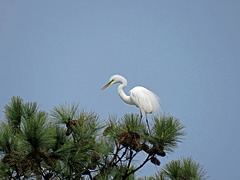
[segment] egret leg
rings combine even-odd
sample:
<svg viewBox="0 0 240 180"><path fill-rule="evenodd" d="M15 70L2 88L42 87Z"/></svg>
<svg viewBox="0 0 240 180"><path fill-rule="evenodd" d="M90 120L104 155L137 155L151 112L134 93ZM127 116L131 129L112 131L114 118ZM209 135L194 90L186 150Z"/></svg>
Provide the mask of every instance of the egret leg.
<svg viewBox="0 0 240 180"><path fill-rule="evenodd" d="M149 134L151 134L149 125L147 117L147 114L146 116L146 120L148 128Z"/></svg>
<svg viewBox="0 0 240 180"><path fill-rule="evenodd" d="M140 125L142 122L143 117L144 119L144 114L142 110L140 109L139 108L140 112Z"/></svg>

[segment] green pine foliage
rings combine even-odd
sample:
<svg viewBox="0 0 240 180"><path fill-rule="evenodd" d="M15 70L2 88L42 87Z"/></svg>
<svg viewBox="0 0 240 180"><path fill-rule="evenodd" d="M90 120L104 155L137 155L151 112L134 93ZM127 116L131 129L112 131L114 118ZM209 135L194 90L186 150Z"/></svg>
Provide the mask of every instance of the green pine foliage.
<svg viewBox="0 0 240 180"><path fill-rule="evenodd" d="M196 162L190 157L186 158L182 158L178 160L174 160L164 165L164 166L161 171L157 174L155 176L158 180L158 177L160 177L164 180L202 180L207 179L206 172L206 171L203 167L203 166Z"/></svg>
<svg viewBox="0 0 240 180"><path fill-rule="evenodd" d="M25 103L22 107L23 111L23 119L27 119L25 120L29 119L37 113L39 109L37 103L35 102L29 102Z"/></svg>
<svg viewBox="0 0 240 180"><path fill-rule="evenodd" d="M15 138L13 129L8 125L4 123L2 123L0 131L0 150L2 153L6 153L7 154L13 152L16 148L16 140Z"/></svg>
<svg viewBox="0 0 240 180"><path fill-rule="evenodd" d="M21 141L24 149L28 148L31 151L40 151L46 148L47 149L53 145L55 140L53 137L54 137L52 130L47 122L47 115L45 112L41 112L41 111L34 114L33 114L23 121L21 131L22 129L22 133L18 135L20 139L21 137Z"/></svg>
<svg viewBox="0 0 240 180"><path fill-rule="evenodd" d="M169 152L173 152L174 150L181 141L182 143L182 139L183 137L186 133L184 130L185 126L180 123L179 119L176 118L172 116L168 116L164 115L160 117L154 116L155 123L152 130L152 136L149 136L149 141L156 146Z"/></svg>
<svg viewBox="0 0 240 180"><path fill-rule="evenodd" d="M69 122L71 120L77 119L79 111L79 105L77 104L64 104L62 105L57 106L59 107L54 107L53 111L51 113L52 119L56 121L57 123L61 123L63 124Z"/></svg>
<svg viewBox="0 0 240 180"><path fill-rule="evenodd" d="M12 98L9 104L4 107L5 108L4 113L9 125L12 126L14 131L16 131L20 129L20 126L23 114L23 101L20 97L16 96L18 97L12 97Z"/></svg>
<svg viewBox="0 0 240 180"><path fill-rule="evenodd" d="M165 115L153 118L153 123L151 131L149 133L146 123L136 114L126 114L120 118L116 116L110 116L108 120L103 122L95 112L87 112L80 109L78 104L65 104L54 107L50 113L40 110L36 102L25 102L19 97L13 97L9 103L4 107L5 119L0 128L0 179L89 179L93 180L118 179L126 179L131 180L136 179L136 172L149 163L159 167L161 158L165 157L166 153L173 152L182 139L185 134L184 127L177 118ZM179 165L182 173L192 168L191 172L196 171L194 164L184 162L186 165ZM159 175L165 179L167 174L172 173L166 165L163 170Z"/></svg>

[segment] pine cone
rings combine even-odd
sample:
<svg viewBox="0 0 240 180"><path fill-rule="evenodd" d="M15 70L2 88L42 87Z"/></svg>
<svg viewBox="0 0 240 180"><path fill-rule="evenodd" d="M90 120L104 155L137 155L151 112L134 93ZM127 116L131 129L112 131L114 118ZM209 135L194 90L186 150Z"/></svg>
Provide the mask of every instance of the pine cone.
<svg viewBox="0 0 240 180"><path fill-rule="evenodd" d="M155 155L156 153L156 149L157 148L153 147L145 151L150 155Z"/></svg>
<svg viewBox="0 0 240 180"><path fill-rule="evenodd" d="M101 156L98 152L94 151L91 153L91 161L95 163L98 162L101 157Z"/></svg>
<svg viewBox="0 0 240 180"><path fill-rule="evenodd" d="M155 157L151 157L151 162L156 165L159 166L160 165L160 161L156 158Z"/></svg>
<svg viewBox="0 0 240 180"><path fill-rule="evenodd" d="M140 140L134 139L133 138L130 148L131 148L137 152L141 150L141 146L142 146L139 141Z"/></svg>
<svg viewBox="0 0 240 180"><path fill-rule="evenodd" d="M157 154L158 155L159 155L163 157L167 155L166 154L163 150L159 149L158 148L156 152Z"/></svg>
<svg viewBox="0 0 240 180"><path fill-rule="evenodd" d="M127 147L131 144L131 140L132 141L130 136L131 136L127 131L123 131L120 135L119 133L119 136L118 136L120 144L121 144L125 147Z"/></svg>
<svg viewBox="0 0 240 180"><path fill-rule="evenodd" d="M140 139L141 136L140 135L138 132L133 132L131 135L136 139Z"/></svg>

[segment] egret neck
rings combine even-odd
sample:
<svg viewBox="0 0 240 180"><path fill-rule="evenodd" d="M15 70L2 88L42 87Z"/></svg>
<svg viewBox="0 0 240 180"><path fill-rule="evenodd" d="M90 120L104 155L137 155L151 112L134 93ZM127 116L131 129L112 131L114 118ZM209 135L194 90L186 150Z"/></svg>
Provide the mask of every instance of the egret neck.
<svg viewBox="0 0 240 180"><path fill-rule="evenodd" d="M127 80L124 78L122 78L119 80L121 84L118 86L118 93L121 98L124 102L128 104L133 105L133 103L129 95L128 97L125 93L123 89L127 86Z"/></svg>

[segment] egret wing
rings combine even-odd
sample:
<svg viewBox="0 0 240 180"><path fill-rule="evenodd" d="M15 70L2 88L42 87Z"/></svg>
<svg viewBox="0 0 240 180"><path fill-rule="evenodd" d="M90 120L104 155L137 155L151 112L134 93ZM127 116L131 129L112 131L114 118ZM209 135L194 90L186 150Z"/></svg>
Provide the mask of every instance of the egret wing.
<svg viewBox="0 0 240 180"><path fill-rule="evenodd" d="M159 100L158 96L154 94L154 93L147 89L143 87L139 86L138 86L134 88L130 91L130 96L132 101L133 101L136 106L140 108L140 110L143 110L147 113L151 113L153 112L160 111L160 106L158 100Z"/></svg>

